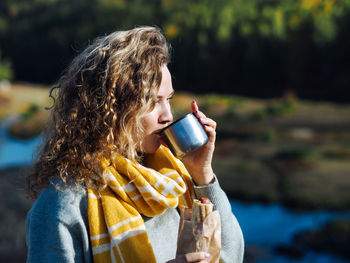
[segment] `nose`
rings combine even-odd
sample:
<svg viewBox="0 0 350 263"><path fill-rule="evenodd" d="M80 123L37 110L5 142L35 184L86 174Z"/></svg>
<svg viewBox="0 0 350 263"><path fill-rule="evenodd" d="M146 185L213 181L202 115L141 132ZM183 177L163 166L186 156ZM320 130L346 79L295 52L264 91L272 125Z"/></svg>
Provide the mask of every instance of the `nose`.
<svg viewBox="0 0 350 263"><path fill-rule="evenodd" d="M173 116L171 110L170 104L168 103L164 103L164 105L162 107L161 113L158 120L160 124L165 124L169 123L173 121Z"/></svg>

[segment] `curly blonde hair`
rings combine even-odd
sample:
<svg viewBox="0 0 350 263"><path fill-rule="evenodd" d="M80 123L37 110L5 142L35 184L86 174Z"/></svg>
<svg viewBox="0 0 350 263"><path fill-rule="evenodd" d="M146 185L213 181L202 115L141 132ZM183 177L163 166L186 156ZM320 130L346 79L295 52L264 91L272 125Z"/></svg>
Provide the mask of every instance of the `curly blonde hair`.
<svg viewBox="0 0 350 263"><path fill-rule="evenodd" d="M27 176L27 184L30 194L36 197L44 187L50 183L51 179L59 175L64 183L71 182L78 184L97 185L91 168L92 155L110 157L112 153L118 153L133 161L140 161L139 152L143 135L142 119L145 114L151 111L155 104L157 95L162 78L161 67L169 62L170 58L168 45L165 38L157 27L139 27L128 31L118 31L106 36L98 38L73 60L71 64L51 90L50 97L55 98L50 120L45 131L45 140L32 173Z"/></svg>

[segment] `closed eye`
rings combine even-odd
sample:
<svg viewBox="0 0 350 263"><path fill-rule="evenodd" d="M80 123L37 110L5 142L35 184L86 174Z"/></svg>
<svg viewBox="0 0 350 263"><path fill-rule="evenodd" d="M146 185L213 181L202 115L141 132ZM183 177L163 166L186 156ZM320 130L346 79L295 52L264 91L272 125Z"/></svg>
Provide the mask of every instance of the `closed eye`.
<svg viewBox="0 0 350 263"><path fill-rule="evenodd" d="M175 91L173 90L170 95L169 95L167 99L169 100L173 99L173 98Z"/></svg>
<svg viewBox="0 0 350 263"><path fill-rule="evenodd" d="M173 99L174 94L174 90L166 99L167 101L171 101L169 100ZM157 103L159 103L165 98L163 96L159 96L158 98L157 96Z"/></svg>

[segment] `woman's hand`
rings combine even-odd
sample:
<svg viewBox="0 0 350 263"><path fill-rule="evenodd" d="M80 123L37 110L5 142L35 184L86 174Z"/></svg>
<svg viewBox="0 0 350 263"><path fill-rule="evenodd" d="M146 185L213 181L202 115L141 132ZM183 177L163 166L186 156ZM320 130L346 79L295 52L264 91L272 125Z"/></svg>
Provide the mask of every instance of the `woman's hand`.
<svg viewBox="0 0 350 263"><path fill-rule="evenodd" d="M192 177L194 181L197 185L206 185L212 182L214 175L212 167L212 161L213 153L215 148L216 132L216 122L211 119L206 117L203 113L199 111L198 106L194 100L191 105L192 111L198 119L202 125L208 136L208 143L204 146L194 152L188 154L182 158L182 161L185 165Z"/></svg>
<svg viewBox="0 0 350 263"><path fill-rule="evenodd" d="M206 263L210 262L207 260L210 258L210 254L205 252L195 252L191 253L188 253L183 255L179 255L174 259L166 262L169 263L180 263L193 262Z"/></svg>

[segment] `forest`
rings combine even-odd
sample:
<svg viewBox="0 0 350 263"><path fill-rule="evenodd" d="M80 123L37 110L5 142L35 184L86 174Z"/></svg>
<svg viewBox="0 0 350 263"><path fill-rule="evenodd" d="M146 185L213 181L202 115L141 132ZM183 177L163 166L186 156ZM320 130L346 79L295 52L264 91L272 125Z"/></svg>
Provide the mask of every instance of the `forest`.
<svg viewBox="0 0 350 263"><path fill-rule="evenodd" d="M96 37L107 34L113 31L129 29L141 25L154 25L160 27L167 37L172 47L172 60L169 66L174 77L174 89L191 91L197 93L210 93L233 94L264 98L280 97L291 93L300 98L311 100L325 100L345 103L350 101L350 80L348 76L350 71L350 0L337 1L333 0L266 0L262 1L248 0L204 0L200 1L172 0L50 0L1 0L0 5L0 79L6 79L51 85L57 80L74 56Z"/></svg>
<svg viewBox="0 0 350 263"><path fill-rule="evenodd" d="M244 233L246 263L282 262L286 263L321 262L343 263L350 262L350 179L350 0L106 0L0 0L0 200L0 234L0 262L24 262L27 256L25 221L27 213L33 204L26 191L25 177L31 169L42 140L42 133L51 112L47 110L54 103L49 97L49 87L57 81L72 59L97 37L106 35L117 30L125 30L144 25L158 26L170 44L172 57L169 66L176 92L171 104L175 120L188 113L193 99L197 101L201 111L217 122L217 138L213 163L213 168L223 190L227 193L232 209Z"/></svg>

